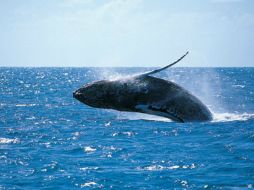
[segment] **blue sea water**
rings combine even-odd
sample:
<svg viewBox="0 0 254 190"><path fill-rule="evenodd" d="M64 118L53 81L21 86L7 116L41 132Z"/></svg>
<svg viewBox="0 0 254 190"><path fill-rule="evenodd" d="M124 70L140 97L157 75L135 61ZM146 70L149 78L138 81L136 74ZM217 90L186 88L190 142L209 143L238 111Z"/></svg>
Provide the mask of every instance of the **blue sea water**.
<svg viewBox="0 0 254 190"><path fill-rule="evenodd" d="M172 68L158 74L155 76L174 81L183 86L201 99L212 111L214 115L214 120L210 122L198 123L176 123L164 118L134 113L121 113L116 111L91 108L79 102L72 97L72 92L87 82L102 79L114 79L124 76L151 70L143 68L23 68L0 68L0 189L136 189L254 189L254 68Z"/></svg>

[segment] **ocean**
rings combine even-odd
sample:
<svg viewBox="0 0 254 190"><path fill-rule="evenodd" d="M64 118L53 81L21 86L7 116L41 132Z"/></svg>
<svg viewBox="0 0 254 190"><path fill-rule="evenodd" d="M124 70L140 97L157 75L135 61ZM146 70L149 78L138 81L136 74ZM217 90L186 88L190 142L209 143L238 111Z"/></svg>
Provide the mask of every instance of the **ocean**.
<svg viewBox="0 0 254 190"><path fill-rule="evenodd" d="M171 68L154 76L178 83L202 100L212 111L214 118L211 122L191 123L177 123L164 118L135 113L126 113L109 110L97 109L86 106L72 97L73 92L84 84L95 80L106 79L114 79L151 70L151 68L7 68L1 67L0 73L0 189L116 189L248 189L254 189L254 68Z"/></svg>

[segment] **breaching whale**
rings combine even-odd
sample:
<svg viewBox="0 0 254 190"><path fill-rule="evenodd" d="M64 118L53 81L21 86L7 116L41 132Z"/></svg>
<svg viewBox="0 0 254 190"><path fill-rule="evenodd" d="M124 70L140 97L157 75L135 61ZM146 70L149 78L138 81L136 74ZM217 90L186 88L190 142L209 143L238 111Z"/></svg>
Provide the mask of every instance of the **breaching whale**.
<svg viewBox="0 0 254 190"><path fill-rule="evenodd" d="M188 53L188 52L174 62L160 69L153 70L153 71L130 77L118 79L119 80L102 80L89 83L80 88L73 93L73 97L86 105L97 108L112 109L120 111L137 112L155 115L165 117L178 122L208 121L212 119L212 115L208 108L196 97L184 88L173 82L151 76L151 75L159 72L172 66L184 58Z"/></svg>

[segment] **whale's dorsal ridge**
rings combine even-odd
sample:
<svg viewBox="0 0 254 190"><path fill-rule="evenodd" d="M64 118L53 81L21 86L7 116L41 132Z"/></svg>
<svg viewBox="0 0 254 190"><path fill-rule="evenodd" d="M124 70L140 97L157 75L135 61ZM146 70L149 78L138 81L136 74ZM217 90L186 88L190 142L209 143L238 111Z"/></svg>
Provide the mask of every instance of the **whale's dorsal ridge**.
<svg viewBox="0 0 254 190"><path fill-rule="evenodd" d="M139 75L139 77L142 77L154 74L162 71L163 70L164 70L174 65L183 59L189 52L187 51L186 53L177 60L170 64L162 68L151 71L143 74Z"/></svg>

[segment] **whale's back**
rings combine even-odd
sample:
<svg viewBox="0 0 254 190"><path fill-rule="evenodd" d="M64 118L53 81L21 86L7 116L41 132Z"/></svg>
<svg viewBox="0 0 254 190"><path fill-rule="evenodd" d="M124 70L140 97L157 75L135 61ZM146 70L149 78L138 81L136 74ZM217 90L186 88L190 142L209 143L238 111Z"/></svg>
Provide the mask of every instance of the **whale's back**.
<svg viewBox="0 0 254 190"><path fill-rule="evenodd" d="M120 111L133 111L145 113L167 117L174 120L183 122L190 121L204 121L212 119L212 115L208 108L196 97L188 91L182 87L170 81L150 76L143 76L145 77L130 78L129 80L117 81L116 88L115 98L117 98L118 105L115 105L113 109L116 109Z"/></svg>

